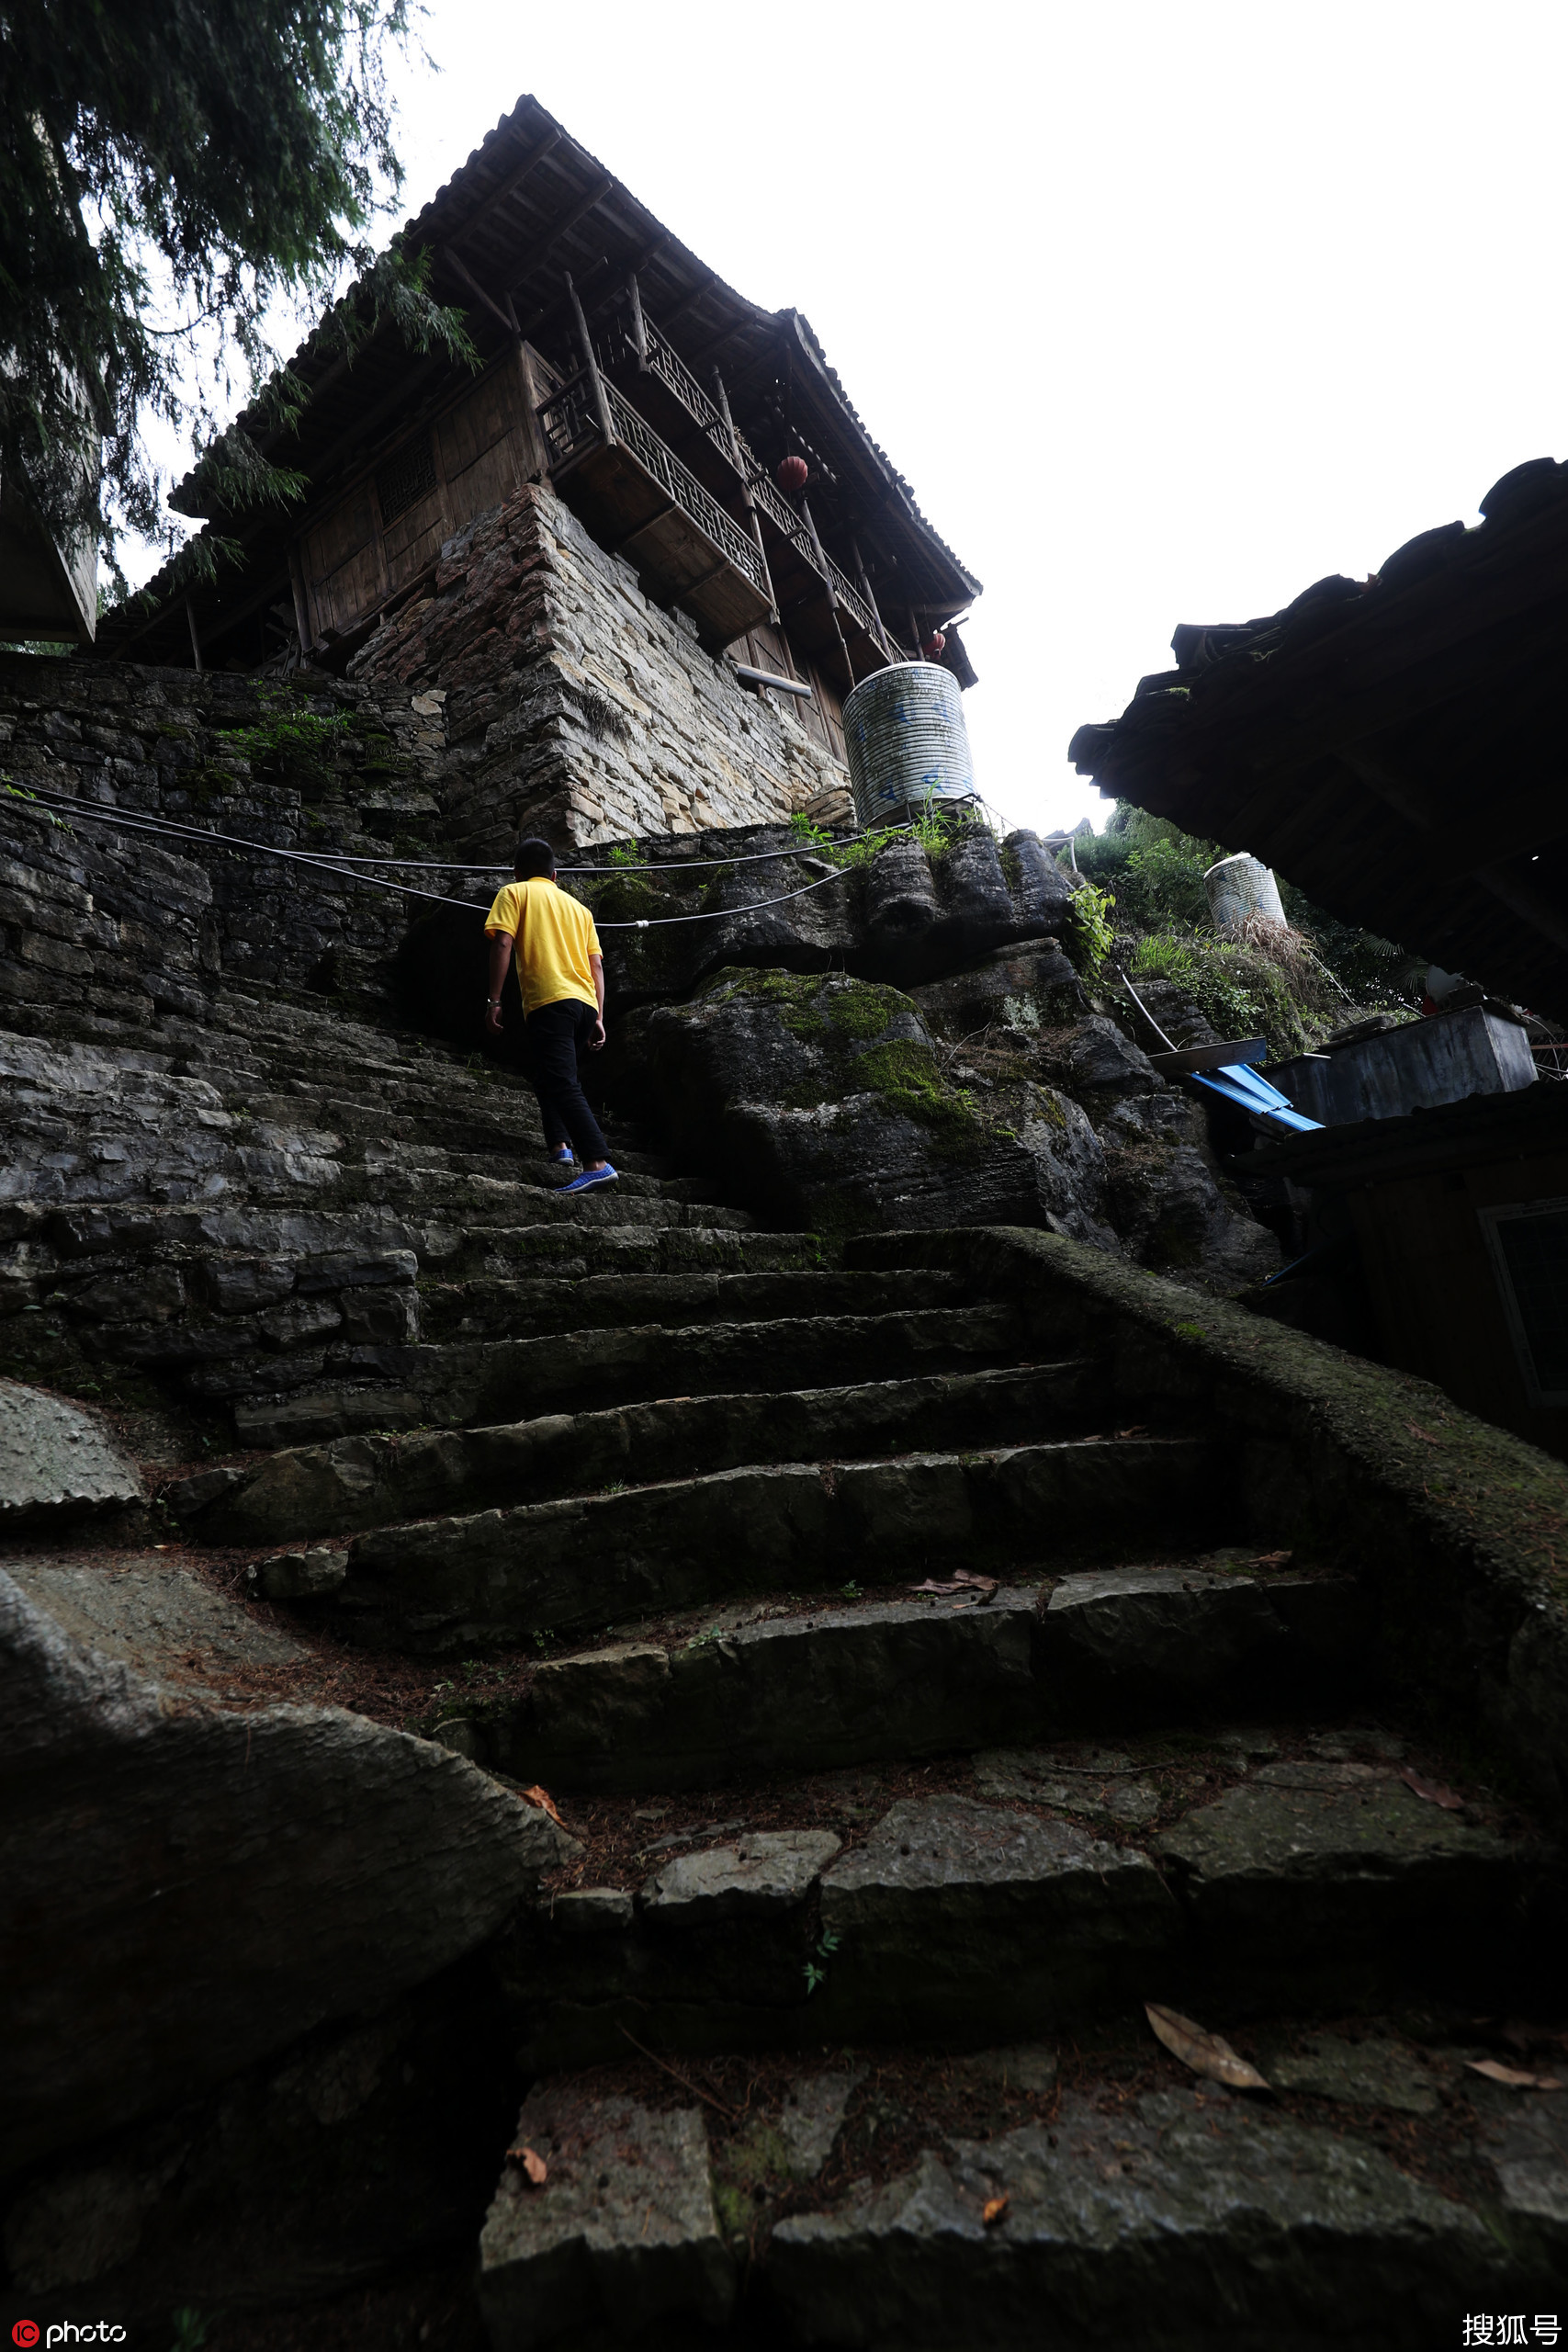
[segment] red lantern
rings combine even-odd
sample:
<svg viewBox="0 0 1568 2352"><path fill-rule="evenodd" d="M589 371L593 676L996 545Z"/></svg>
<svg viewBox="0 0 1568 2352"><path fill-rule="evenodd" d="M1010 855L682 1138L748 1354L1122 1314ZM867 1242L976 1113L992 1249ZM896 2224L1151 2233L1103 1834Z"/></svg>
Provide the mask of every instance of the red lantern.
<svg viewBox="0 0 1568 2352"><path fill-rule="evenodd" d="M921 649L924 658L933 662L938 661L945 650L946 640L944 634L938 629L932 633Z"/></svg>
<svg viewBox="0 0 1568 2352"><path fill-rule="evenodd" d="M781 489L791 494L797 494L805 490L809 478L809 470L806 461L800 456L792 454L782 459L776 470L776 480Z"/></svg>

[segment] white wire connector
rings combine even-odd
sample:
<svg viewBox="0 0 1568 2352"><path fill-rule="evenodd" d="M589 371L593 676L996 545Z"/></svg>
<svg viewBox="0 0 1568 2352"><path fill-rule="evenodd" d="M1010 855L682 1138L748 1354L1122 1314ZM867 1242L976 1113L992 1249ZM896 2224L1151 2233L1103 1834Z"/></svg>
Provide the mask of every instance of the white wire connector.
<svg viewBox="0 0 1568 2352"><path fill-rule="evenodd" d="M635 927L641 929L645 929L649 927L649 919L638 919L636 922Z"/></svg>

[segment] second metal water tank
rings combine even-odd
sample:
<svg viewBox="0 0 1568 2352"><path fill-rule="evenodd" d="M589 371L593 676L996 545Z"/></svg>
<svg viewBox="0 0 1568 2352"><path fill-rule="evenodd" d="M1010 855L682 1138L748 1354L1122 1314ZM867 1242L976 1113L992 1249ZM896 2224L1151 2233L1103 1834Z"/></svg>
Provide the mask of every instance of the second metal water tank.
<svg viewBox="0 0 1568 2352"><path fill-rule="evenodd" d="M975 794L973 768L958 681L950 671L931 662L895 664L873 673L855 685L843 705L843 719L857 822L863 827L900 815L907 806L967 799Z"/></svg>

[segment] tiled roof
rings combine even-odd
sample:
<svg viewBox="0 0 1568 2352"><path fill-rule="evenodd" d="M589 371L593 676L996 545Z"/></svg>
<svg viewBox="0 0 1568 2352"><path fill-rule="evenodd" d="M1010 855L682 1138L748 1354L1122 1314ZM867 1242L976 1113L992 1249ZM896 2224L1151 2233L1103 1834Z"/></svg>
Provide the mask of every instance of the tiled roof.
<svg viewBox="0 0 1568 2352"><path fill-rule="evenodd" d="M1316 582L1280 613L1238 624L1177 628L1174 669L1143 679L1120 719L1078 729L1067 755L1101 787L1201 837L1262 856L1336 917L1373 930L1543 1011L1568 1013L1568 789L1564 788L1562 676L1568 640L1568 467L1542 458L1512 469L1481 501L1482 525L1447 524L1406 542L1366 582L1335 576Z"/></svg>
<svg viewBox="0 0 1568 2352"><path fill-rule="evenodd" d="M738 381L770 356L792 347L803 358L799 383L816 438L829 438L856 504L876 508L876 525L898 566L926 591L913 601L954 606L979 587L920 514L909 487L863 426L807 322L795 311L762 311L718 278L532 96L523 96L401 232L407 243L434 248L437 292L467 311L470 334L487 357L507 334L442 254L460 243L462 267L502 304L513 301L523 334L547 341L567 321L562 275L571 271L590 309L636 267L648 311L690 366L723 364ZM297 434L268 436L254 405L238 420L279 459L310 476L318 488L355 463L378 427L450 370L443 356L418 358L384 325L348 364L320 325L288 362L313 392ZM287 544L299 524L287 511L275 510L238 520L219 518L202 535L241 539L246 554L242 576L227 566L216 585L192 594L204 635L262 582L285 577ZM104 616L99 650L152 659L164 639L175 661L189 653L183 596L174 605L175 572L165 564L145 593L158 616L149 622L144 602ZM187 475L170 503L195 513L196 477Z"/></svg>

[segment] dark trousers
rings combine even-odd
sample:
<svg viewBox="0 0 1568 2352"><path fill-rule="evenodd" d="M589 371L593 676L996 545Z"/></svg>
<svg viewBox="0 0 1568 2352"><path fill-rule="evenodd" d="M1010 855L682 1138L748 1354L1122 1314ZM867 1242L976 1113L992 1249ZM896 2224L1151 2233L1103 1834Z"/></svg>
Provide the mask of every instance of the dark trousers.
<svg viewBox="0 0 1568 2352"><path fill-rule="evenodd" d="M598 1018L594 1008L577 999L561 999L539 1008L525 1017L524 1039L525 1072L539 1102L546 1141L551 1150L570 1140L579 1159L585 1163L607 1159L604 1139L581 1086L577 1057L593 1035Z"/></svg>

